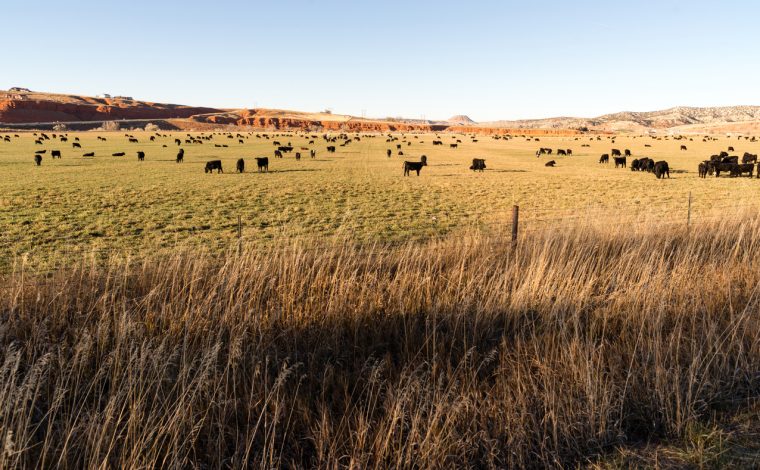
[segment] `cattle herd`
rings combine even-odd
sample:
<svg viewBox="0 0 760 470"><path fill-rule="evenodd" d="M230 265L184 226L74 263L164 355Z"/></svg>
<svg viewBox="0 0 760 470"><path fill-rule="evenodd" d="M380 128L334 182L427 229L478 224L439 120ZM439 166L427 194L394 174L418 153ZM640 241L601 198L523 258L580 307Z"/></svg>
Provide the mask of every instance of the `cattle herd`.
<svg viewBox="0 0 760 470"><path fill-rule="evenodd" d="M368 134L351 136L347 133L315 135L303 132L301 136L307 138L309 146L296 147L286 140L299 134L284 133L280 134L255 133L239 134L217 132L208 134L192 135L188 133L183 139L156 132L148 137L151 142L161 142L157 139L174 138L173 142L179 147L175 159L176 163L183 163L185 155L184 145L198 145L220 138L228 142L242 144L250 138L272 140L274 159L281 159L292 153L296 161L301 160L302 152L307 152L311 159L317 158L317 150L312 147L319 138L325 142L325 149L328 154L335 154L338 147L346 147L365 138L385 137L389 147L385 152L387 159L395 155L404 157L404 148L412 147L412 140L422 143L419 135ZM734 151L734 146L728 146L727 150L698 163L698 176L705 179L708 175L738 177L744 176L753 177L758 160L757 155L745 152L741 159L728 153ZM643 172L653 174L657 179L670 178L670 166L666 160L657 161L645 156L634 158L632 150L612 148L610 152L602 154L599 159L599 164L614 164L614 168L630 168L632 172ZM402 166L404 177L414 173L419 176L423 168L428 166L427 155L421 155L418 161L404 160ZM34 145L44 145L46 141L68 143L70 136L66 133L60 134L41 132L34 132ZM541 147L534 154L539 159L542 155L569 157L574 155L571 148L551 148ZM204 173L223 173L222 160L214 159L205 162ZM486 161L482 158L473 158L469 169L475 172L486 171ZM269 172L269 156L255 157L258 172ZM34 151L34 162L36 166L41 166L48 149ZM238 158L235 168L237 173L245 173L245 158ZM463 140L452 136L453 141L448 144L449 149L459 149ZM140 140L132 134L125 133L127 144L140 144ZM50 149L50 158L61 159L63 152L59 149ZM433 146L445 146L443 138L437 134L432 141ZM146 161L146 151L136 150L137 162ZM73 137L72 149L83 149L79 137ZM0 141L8 143L19 134L0 136ZM508 140L515 137L508 135L493 135L494 140ZM120 151L110 153L114 157L122 157L132 152ZM547 167L557 167L557 160L550 160L543 164ZM82 157L96 157L95 151L82 152ZM229 143L214 143L214 147L229 148ZM470 135L471 143L479 142L474 135ZM105 136L97 136L98 141L108 141ZM680 145L680 151L688 151L687 145ZM703 142L716 139L705 136ZM589 139L599 141L602 137L596 136ZM522 135L526 140L531 141L530 137ZM614 137L606 137L614 143ZM531 138L538 143L540 138ZM590 144L581 144L584 149ZM644 148L652 148L647 143ZM759 170L756 178L760 178Z"/></svg>

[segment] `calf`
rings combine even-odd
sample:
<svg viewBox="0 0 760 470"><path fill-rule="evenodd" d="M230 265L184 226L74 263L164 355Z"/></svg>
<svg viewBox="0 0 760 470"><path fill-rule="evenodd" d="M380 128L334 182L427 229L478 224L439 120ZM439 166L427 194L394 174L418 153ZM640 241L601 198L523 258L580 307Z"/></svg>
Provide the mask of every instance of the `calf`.
<svg viewBox="0 0 760 470"><path fill-rule="evenodd" d="M602 154L599 161L600 164L605 163L609 163L609 154Z"/></svg>
<svg viewBox="0 0 760 470"><path fill-rule="evenodd" d="M206 173L213 173L214 170L217 170L217 173L223 173L222 164L221 160L213 160L206 163L204 171Z"/></svg>

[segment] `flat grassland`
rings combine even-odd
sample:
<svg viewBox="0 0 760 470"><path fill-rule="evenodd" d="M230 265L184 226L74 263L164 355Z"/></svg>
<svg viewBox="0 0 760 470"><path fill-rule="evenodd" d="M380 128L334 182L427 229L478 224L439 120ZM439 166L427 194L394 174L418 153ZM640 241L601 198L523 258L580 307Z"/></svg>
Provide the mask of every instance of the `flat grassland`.
<svg viewBox="0 0 760 470"><path fill-rule="evenodd" d="M322 239L333 235L353 240L398 242L443 235L463 229L502 230L509 223L512 205L520 205L522 230L545 224L558 227L571 218L609 219L621 224L647 221L685 223L690 191L693 221L752 204L760 192L760 180L744 178L699 179L696 170L698 162L733 145L737 154L760 152L760 144L723 136L704 143L701 136L682 140L655 140L651 137L617 136L614 145L608 136L542 137L539 142L521 137L498 141L488 136L439 135L444 146L432 146L435 135L395 134L400 140L388 143L385 135L366 136L345 146L338 145L336 154L328 154L321 134L311 146L304 134L273 134L270 140L244 132L244 143L220 134L201 144L186 144L187 133L174 132L150 142L148 132L130 132L140 143L129 143L124 132L68 132L69 143L50 140L35 146L32 133L21 133L9 143L0 141L0 254L6 261L23 254L42 262L56 255L101 250L129 250L133 252L155 252L186 244L217 249L235 243L240 215L245 241L264 245L273 239ZM631 149L633 154L670 162L671 180L659 181L652 175L598 164L599 156L612 148ZM316 150L315 160L303 149L300 162L290 153L282 159L273 158L273 141ZM424 153L430 162L419 177L402 177L402 160L416 160ZM573 149L573 157L534 156L538 147ZM203 174L206 160L222 159L225 174ZM254 156L270 156L270 173L257 174ZM488 168L483 174L467 170L473 157L486 158ZM186 162L175 164L176 138L182 139ZM47 150L40 168L33 165L34 150ZM246 158L246 174L235 174L235 161ZM50 158L50 149L61 149L64 158L55 161ZM137 162L136 151L146 151L146 161ZM79 137L83 149L72 149L74 138ZM551 158L557 162L556 169L543 166ZM404 156L397 156L396 144L401 144ZM457 139L462 141L457 149L448 148ZM95 158L81 157L86 152L95 152ZM112 157L115 152L126 152L126 157ZM387 148L393 148L393 157L386 158Z"/></svg>
<svg viewBox="0 0 760 470"><path fill-rule="evenodd" d="M461 139L460 148L432 147L433 135L407 135L403 156L386 157L386 137L364 137L327 155L324 141L292 135L275 139L318 150L317 157L273 159L272 139L214 137L210 143L186 145L185 164L174 163L178 132L151 144L147 133L134 133L140 142L130 144L123 133L69 133L69 144L47 142L42 167L34 166L32 134L0 144L0 341L0 468L180 467L247 468L756 468L760 465L760 323L758 214L753 205L760 183L756 178L697 178L697 162L730 146L755 154L759 144L723 137L717 142L657 140L629 137L589 141L589 137L497 140L440 134L445 144ZM597 163L612 147L671 163L670 180ZM521 206L521 239L514 245L504 231L513 203ZM402 177L401 162L425 154L430 162L420 176ZM572 148L573 157L535 157L537 147ZM257 174L252 156L270 155L270 174ZM204 162L221 158L226 174L204 174ZM488 171L476 174L467 169L473 156L487 159ZM242 218L244 244L234 251L238 217ZM693 196L691 230L685 230L689 192ZM235 160L246 157L247 173L234 174ZM51 149L63 150L62 160L50 160ZM73 137L80 137L82 150L71 150ZM146 162L137 162L138 149L146 152Z"/></svg>

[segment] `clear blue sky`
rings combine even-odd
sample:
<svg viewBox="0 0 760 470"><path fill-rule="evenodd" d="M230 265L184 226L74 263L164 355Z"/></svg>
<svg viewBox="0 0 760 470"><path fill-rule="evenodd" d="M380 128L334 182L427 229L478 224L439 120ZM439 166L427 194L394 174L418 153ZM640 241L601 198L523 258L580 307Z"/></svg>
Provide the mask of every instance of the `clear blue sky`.
<svg viewBox="0 0 760 470"><path fill-rule="evenodd" d="M585 117L625 110L651 110L680 105L708 106L760 103L760 63L758 59L760 3L747 1L589 1L304 1L195 1L27 0L6 2L2 6L0 89L21 85L35 90L93 95L101 93L121 94L152 101L223 107L271 107L312 111L330 108L335 112L375 117L398 116L444 119L454 114L466 114L478 121L568 115Z"/></svg>

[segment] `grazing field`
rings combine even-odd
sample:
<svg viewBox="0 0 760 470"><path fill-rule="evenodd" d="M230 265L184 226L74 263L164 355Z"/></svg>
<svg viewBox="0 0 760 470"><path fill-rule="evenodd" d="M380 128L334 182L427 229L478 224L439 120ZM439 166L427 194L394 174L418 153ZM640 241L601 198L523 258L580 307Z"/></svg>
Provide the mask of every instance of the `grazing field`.
<svg viewBox="0 0 760 470"><path fill-rule="evenodd" d="M272 134L269 140L249 132L231 131L245 136L243 145L223 134L201 144L185 144L186 133L168 132L149 143L150 132L128 132L140 141L132 144L122 132L69 132L66 144L52 139L35 146L32 133L20 133L9 142L0 142L0 258L6 263L24 254L28 262L41 264L77 257L80 252L109 253L114 250L145 254L175 249L179 244L221 250L237 241L238 215L242 222L243 240L264 247L276 239L314 240L332 236L363 242L416 240L474 228L500 232L509 222L512 205L519 204L523 231L545 226L559 227L574 218L609 218L619 223L686 223L688 194L692 192L693 222L736 211L738 207L753 205L760 192L760 181L753 178L697 178L697 163L733 145L739 157L745 152L760 153L760 143L721 136L717 141L659 140L648 137L618 136L614 145L608 136L542 137L539 143L519 136L507 141L479 135L475 144L469 136L440 134L444 146L432 146L435 135L394 134L399 140L388 144L384 135L366 136L345 146L325 143L320 134L312 146L307 135ZM598 164L599 156L612 148L631 149L634 155L670 162L671 179L658 182L653 175ZM401 163L426 154L429 164L418 177L402 177ZM291 142L296 150L282 159L273 158L273 141ZM573 156L534 156L539 147L573 149ZM206 160L222 159L225 174L203 174ZM269 174L257 174L254 156L270 157ZM486 158L487 170L479 174L467 170L473 158ZM186 154L182 165L174 162L179 137ZM246 158L246 174L235 174L235 161ZM34 166L34 151L47 150L40 167ZM51 160L50 150L61 149L64 158ZM137 150L146 152L145 162L137 162ZM337 145L337 153L327 154L326 145ZM543 166L550 158L557 162L555 169ZM82 149L71 148L75 137L79 137ZM405 156L397 156L396 144L401 144ZM313 160L303 147L317 150ZM457 139L462 141L457 149L448 148ZM295 161L295 151L302 152L302 160ZM386 158L387 148L393 148L393 157ZM125 151L124 157L110 156ZM95 151L95 157L81 156Z"/></svg>

